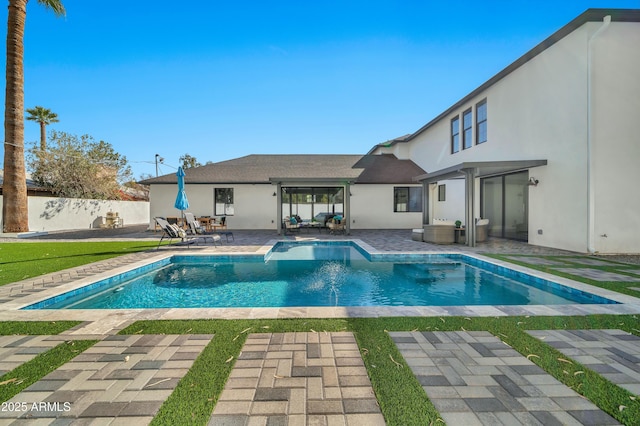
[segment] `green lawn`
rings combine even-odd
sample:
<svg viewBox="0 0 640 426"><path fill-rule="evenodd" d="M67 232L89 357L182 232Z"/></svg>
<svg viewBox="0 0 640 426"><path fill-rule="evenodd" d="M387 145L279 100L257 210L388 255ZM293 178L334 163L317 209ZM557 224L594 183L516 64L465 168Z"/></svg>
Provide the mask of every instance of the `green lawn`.
<svg viewBox="0 0 640 426"><path fill-rule="evenodd" d="M149 250L157 246L157 241L110 241L108 242L54 242L0 243L0 285L6 284L30 278L119 256L125 254Z"/></svg>

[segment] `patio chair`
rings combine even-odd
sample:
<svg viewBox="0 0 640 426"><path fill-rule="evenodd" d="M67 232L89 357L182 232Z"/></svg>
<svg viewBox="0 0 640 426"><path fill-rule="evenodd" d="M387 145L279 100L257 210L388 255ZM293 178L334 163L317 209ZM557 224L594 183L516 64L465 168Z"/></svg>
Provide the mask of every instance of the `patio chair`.
<svg viewBox="0 0 640 426"><path fill-rule="evenodd" d="M188 226L188 232L193 235L197 236L196 238L204 239L205 243L208 238L211 238L212 242L214 246L221 242L221 238L219 234L215 232L206 231L202 226L201 221L196 220L193 214L188 212L184 214L185 220Z"/></svg>
<svg viewBox="0 0 640 426"><path fill-rule="evenodd" d="M225 236L227 242L229 242L229 238L231 238L233 242L235 239L232 231L228 231L227 228L226 216L222 216L220 219L220 224L219 224L217 233L221 236Z"/></svg>
<svg viewBox="0 0 640 426"><path fill-rule="evenodd" d="M489 221L488 219L479 219L476 223L476 242L482 242L486 241L488 237L488 233Z"/></svg>
<svg viewBox="0 0 640 426"><path fill-rule="evenodd" d="M196 243L196 239L186 239L186 232L174 224L170 224L166 219L159 217L154 218L155 222L159 225L163 232L157 248L158 250L161 243L165 238L169 237L169 244L171 244L171 241L176 238L180 238L181 242L176 244L184 245L188 245Z"/></svg>
<svg viewBox="0 0 640 426"><path fill-rule="evenodd" d="M300 224L295 217L291 217L287 216L283 221L283 228L285 232L285 234L288 233L299 232L300 230Z"/></svg>
<svg viewBox="0 0 640 426"><path fill-rule="evenodd" d="M342 234L346 233L346 229L345 225L346 223L346 219L340 215L336 215L328 221L327 225L329 229L329 234L342 233Z"/></svg>

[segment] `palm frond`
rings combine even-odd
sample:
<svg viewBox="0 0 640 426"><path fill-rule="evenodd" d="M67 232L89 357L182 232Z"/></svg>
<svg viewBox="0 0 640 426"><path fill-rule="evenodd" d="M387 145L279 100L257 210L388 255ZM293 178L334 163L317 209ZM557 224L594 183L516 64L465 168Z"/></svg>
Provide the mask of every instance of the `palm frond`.
<svg viewBox="0 0 640 426"><path fill-rule="evenodd" d="M60 16L64 16L66 13L64 6L60 0L38 0L38 3L52 10L56 15Z"/></svg>

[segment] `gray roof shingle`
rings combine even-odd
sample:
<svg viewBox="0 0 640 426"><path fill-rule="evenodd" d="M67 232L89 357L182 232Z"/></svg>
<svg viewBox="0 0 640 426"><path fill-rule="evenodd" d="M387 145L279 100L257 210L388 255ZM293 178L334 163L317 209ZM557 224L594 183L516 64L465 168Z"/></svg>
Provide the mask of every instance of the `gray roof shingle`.
<svg viewBox="0 0 640 426"><path fill-rule="evenodd" d="M256 154L193 168L186 170L185 182L189 184L234 183L269 183L275 180L290 180L313 181L348 180L360 183L416 183L411 179L426 172L410 160L399 160L393 155L317 155L307 154L261 155ZM175 173L156 177L139 182L145 184L175 184L177 180Z"/></svg>

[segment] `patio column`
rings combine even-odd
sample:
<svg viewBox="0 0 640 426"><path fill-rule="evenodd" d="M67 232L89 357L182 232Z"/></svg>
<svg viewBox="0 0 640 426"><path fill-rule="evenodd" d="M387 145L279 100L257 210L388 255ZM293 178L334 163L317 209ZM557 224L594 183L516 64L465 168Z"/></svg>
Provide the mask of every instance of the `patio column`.
<svg viewBox="0 0 640 426"><path fill-rule="evenodd" d="M350 212L350 199L351 195L350 190L350 184L351 183L347 182L344 187L344 217L346 221L345 231L347 235L350 235L350 224L352 220Z"/></svg>
<svg viewBox="0 0 640 426"><path fill-rule="evenodd" d="M426 181L422 181L423 193L423 205L422 207L423 211L422 217L423 215L423 222L422 220L423 225L428 224L430 219L429 214L430 191L430 184Z"/></svg>
<svg viewBox="0 0 640 426"><path fill-rule="evenodd" d="M474 210L475 206L475 185L476 169L472 168L463 170L465 177L465 206L466 244L470 247L476 247L476 239L475 214Z"/></svg>
<svg viewBox="0 0 640 426"><path fill-rule="evenodd" d="M282 230L282 197L281 184L279 181L276 186L276 201L277 205L276 208L276 218L277 234L281 236Z"/></svg>

